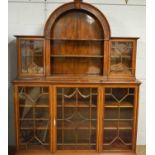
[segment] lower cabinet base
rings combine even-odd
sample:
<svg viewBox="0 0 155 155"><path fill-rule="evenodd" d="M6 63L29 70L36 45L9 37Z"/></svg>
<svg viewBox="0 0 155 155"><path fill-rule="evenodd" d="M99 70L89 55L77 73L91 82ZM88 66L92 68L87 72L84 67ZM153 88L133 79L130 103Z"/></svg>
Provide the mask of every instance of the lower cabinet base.
<svg viewBox="0 0 155 155"><path fill-rule="evenodd" d="M57 151L56 153L46 152L32 151L34 152L19 152L14 155L137 155L136 153L130 152L105 152L101 153L91 152L84 152L70 151Z"/></svg>

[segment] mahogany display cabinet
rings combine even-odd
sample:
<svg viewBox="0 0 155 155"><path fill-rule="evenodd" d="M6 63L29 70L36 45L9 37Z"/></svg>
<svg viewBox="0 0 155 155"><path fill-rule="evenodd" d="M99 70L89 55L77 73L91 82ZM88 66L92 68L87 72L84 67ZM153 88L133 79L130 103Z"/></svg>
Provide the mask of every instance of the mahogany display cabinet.
<svg viewBox="0 0 155 155"><path fill-rule="evenodd" d="M101 155L136 155L136 145L137 129L139 88L140 82L135 78L136 64L136 51L137 37L111 37L111 33L109 24L105 16L98 9L91 5L78 0L75 1L65 4L56 9L49 17L45 25L43 36L22 36L16 35L17 40L18 62L18 75L17 79L13 81L14 93L15 118L16 136L16 155L42 155L60 154L74 155L76 154L83 155L87 154L92 155L102 154Z"/></svg>

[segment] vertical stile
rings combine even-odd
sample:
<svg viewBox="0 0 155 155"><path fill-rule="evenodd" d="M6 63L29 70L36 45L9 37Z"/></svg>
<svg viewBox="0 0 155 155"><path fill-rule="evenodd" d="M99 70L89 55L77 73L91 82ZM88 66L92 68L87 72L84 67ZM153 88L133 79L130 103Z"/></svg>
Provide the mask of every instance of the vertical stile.
<svg viewBox="0 0 155 155"><path fill-rule="evenodd" d="M52 99L53 100L52 94L53 90L52 92L52 86L49 86L49 115L50 113L49 122L50 126L49 126L50 140L50 150L52 153L53 143L53 135L52 137L53 133L52 131L53 129L52 117L53 119L52 115L53 115L52 109L53 111L52 104L53 106L52 102L53 103Z"/></svg>
<svg viewBox="0 0 155 155"><path fill-rule="evenodd" d="M56 92L55 94L56 89L55 91L55 86L50 86L50 104L51 114L50 112L51 116L51 136L50 134L51 140L51 144L52 142L51 147L51 151L54 152L56 151Z"/></svg>
<svg viewBox="0 0 155 155"><path fill-rule="evenodd" d="M91 149L91 140L92 126L92 122L91 124L92 120L91 118L92 114L92 111L91 113L92 107L92 88L89 88L90 92L88 93L90 93L90 97L89 102L90 100L89 105L90 112L89 110L90 116L89 117L90 121L89 119L90 123L90 128L89 135L90 133L89 144Z"/></svg>
<svg viewBox="0 0 155 155"><path fill-rule="evenodd" d="M19 149L19 133L20 135L19 126L19 104L18 97L19 99L18 94L18 86L14 85L13 87L14 91L14 106L15 116L15 120L16 134L16 151L20 150Z"/></svg>
<svg viewBox="0 0 155 155"><path fill-rule="evenodd" d="M133 126L132 141L132 148L133 152L136 152L136 146L137 132L138 117L139 100L139 87L135 87L134 98L134 115L133 113L134 119Z"/></svg>
<svg viewBox="0 0 155 155"><path fill-rule="evenodd" d="M60 88L62 89L62 148L64 151L64 123L65 117L64 113L65 109L65 97L64 99L65 95L64 97L65 93L64 88Z"/></svg>
<svg viewBox="0 0 155 155"><path fill-rule="evenodd" d="M103 46L104 52L103 65L103 75L106 76L108 75L108 63L109 59L108 61L109 54L110 53L105 51L109 51L109 41L107 41L105 40L103 45L104 47Z"/></svg>
<svg viewBox="0 0 155 155"><path fill-rule="evenodd" d="M97 152L102 152L103 144L103 114L104 108L103 110L104 106L104 100L103 93L104 95L104 90L102 86L99 86L98 89L98 99L97 114L98 114L97 117L97 145L96 143L97 147Z"/></svg>

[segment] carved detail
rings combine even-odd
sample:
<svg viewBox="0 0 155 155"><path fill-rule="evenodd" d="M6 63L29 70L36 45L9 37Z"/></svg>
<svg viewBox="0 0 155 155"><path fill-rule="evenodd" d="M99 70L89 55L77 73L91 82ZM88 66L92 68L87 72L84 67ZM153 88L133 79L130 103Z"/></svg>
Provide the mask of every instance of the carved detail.
<svg viewBox="0 0 155 155"><path fill-rule="evenodd" d="M82 2L84 0L74 0L74 2Z"/></svg>

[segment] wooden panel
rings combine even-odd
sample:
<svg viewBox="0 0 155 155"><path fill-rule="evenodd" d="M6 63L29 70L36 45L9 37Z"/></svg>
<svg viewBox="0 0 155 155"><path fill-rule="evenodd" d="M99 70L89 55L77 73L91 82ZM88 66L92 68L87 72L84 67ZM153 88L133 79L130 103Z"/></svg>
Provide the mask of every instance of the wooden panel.
<svg viewBox="0 0 155 155"><path fill-rule="evenodd" d="M58 57L56 58L52 58L51 61L52 61L51 68L52 75L68 75L66 74L75 75L101 75L102 73L102 59L98 58L80 58L76 57L74 58L62 57Z"/></svg>
<svg viewBox="0 0 155 155"><path fill-rule="evenodd" d="M75 39L102 39L103 37L103 32L99 23L96 18L89 13L85 11L79 10L71 10L73 11L68 11L68 12L59 17L55 23L53 30L52 28L51 38L55 38L60 39L60 38Z"/></svg>
<svg viewBox="0 0 155 155"><path fill-rule="evenodd" d="M82 40L84 39L78 40L63 40L59 39L61 40L55 40L51 41L52 46L51 47L51 56L61 56L65 55L76 56L90 56L94 57L101 56L103 57L103 50L102 45L103 47L103 41L101 40Z"/></svg>

